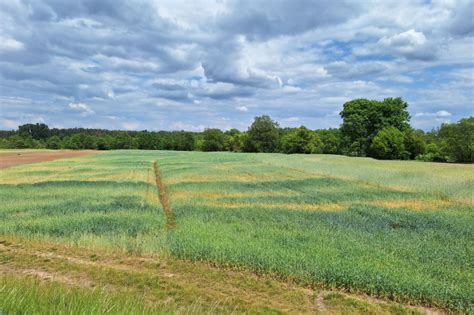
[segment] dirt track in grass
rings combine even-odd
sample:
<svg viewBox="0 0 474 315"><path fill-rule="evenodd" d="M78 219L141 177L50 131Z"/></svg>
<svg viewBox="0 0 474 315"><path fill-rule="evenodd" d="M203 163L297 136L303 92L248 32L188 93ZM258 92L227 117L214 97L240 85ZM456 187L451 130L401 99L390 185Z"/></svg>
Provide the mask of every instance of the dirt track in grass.
<svg viewBox="0 0 474 315"><path fill-rule="evenodd" d="M156 161L153 162L153 167L155 175L155 179L157 188L158 189L159 199L164 211L166 219L166 227L169 231L176 227L176 223L169 198L169 197L166 191L166 187L161 177L161 173L159 169L158 165Z"/></svg>
<svg viewBox="0 0 474 315"><path fill-rule="evenodd" d="M98 152L94 150L79 150L77 151L29 151L21 152L17 151L7 152L2 152L0 155L0 169L6 168L18 165L35 163L65 158L76 157L94 153Z"/></svg>

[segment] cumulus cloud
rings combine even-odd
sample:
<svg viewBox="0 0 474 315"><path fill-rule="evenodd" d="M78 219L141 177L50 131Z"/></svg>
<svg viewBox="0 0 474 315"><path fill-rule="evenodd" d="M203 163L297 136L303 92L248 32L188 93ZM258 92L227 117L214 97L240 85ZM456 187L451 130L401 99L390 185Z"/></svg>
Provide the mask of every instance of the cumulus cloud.
<svg viewBox="0 0 474 315"><path fill-rule="evenodd" d="M378 41L378 45L382 48L394 53L402 55L408 58L412 58L416 59L427 60L433 59L435 56L435 47L429 44L428 41L423 32L419 32L413 29L391 36L384 36Z"/></svg>
<svg viewBox="0 0 474 315"><path fill-rule="evenodd" d="M95 126L118 129L181 129L200 130L209 126L245 128L255 114L269 114L281 120L297 116L307 127L318 128L337 126L341 121L333 112L338 112L345 101L356 97L379 98L402 95L409 103L415 125L428 129L436 125L441 118L454 120L472 113L474 70L472 51L474 36L472 2L414 2L296 1L196 1L174 0L152 1L110 0L98 1L80 0L71 2L25 0L21 1L0 1L0 102L2 128L39 117L56 126ZM452 115L443 117L442 108Z"/></svg>
<svg viewBox="0 0 474 315"><path fill-rule="evenodd" d="M422 31L418 31L414 29L410 29L405 31L381 37L377 42L369 43L359 47L354 47L354 52L356 55L367 56L390 56L412 60L430 61L437 58L437 53L438 45L429 41L428 39Z"/></svg>

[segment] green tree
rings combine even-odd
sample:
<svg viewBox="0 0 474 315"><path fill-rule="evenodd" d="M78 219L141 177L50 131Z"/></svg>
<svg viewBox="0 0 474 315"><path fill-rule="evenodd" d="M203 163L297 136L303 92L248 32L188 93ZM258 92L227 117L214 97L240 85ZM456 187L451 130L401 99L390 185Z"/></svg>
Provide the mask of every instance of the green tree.
<svg viewBox="0 0 474 315"><path fill-rule="evenodd" d="M195 142L193 134L189 132L182 131L175 134L176 141L175 142L175 149L181 151L193 151L195 147Z"/></svg>
<svg viewBox="0 0 474 315"><path fill-rule="evenodd" d="M87 134L81 134L81 148L86 149L97 149L97 142L96 144L97 139L95 136Z"/></svg>
<svg viewBox="0 0 474 315"><path fill-rule="evenodd" d="M384 159L403 159L405 152L404 135L401 131L394 127L386 127L379 131L373 139L371 146L371 151L375 158Z"/></svg>
<svg viewBox="0 0 474 315"><path fill-rule="evenodd" d="M43 140L48 138L50 133L49 127L46 124L42 123L37 123L35 124L25 124L18 127L18 133L23 136L27 135L32 137L33 139L38 140Z"/></svg>
<svg viewBox="0 0 474 315"><path fill-rule="evenodd" d="M474 116L461 119L459 122L450 124L442 124L439 130L439 138L441 142L441 150L448 159L448 161L464 163L474 162Z"/></svg>
<svg viewBox="0 0 474 315"><path fill-rule="evenodd" d="M293 129L289 132L284 135L281 140L281 144L282 152L287 154L298 153L320 153L322 150L322 143L318 135L305 127L301 125L301 127Z"/></svg>
<svg viewBox="0 0 474 315"><path fill-rule="evenodd" d="M202 151L210 152L211 151L222 151L224 150L225 140L223 132L219 129L213 128L209 128L204 130L203 134Z"/></svg>
<svg viewBox="0 0 474 315"><path fill-rule="evenodd" d="M404 135L405 141L404 141L406 153L409 159L414 159L418 156L423 154L426 152L426 148L425 133L421 130L415 130L411 128L405 129Z"/></svg>
<svg viewBox="0 0 474 315"><path fill-rule="evenodd" d="M35 144L34 140L31 136L26 134L27 135L20 136L22 135L15 135L10 137L9 140L9 146L10 148L19 149L31 148L35 148Z"/></svg>
<svg viewBox="0 0 474 315"><path fill-rule="evenodd" d="M133 139L128 132L124 131L120 132L119 131L115 137L113 147L115 149L132 149L137 146Z"/></svg>
<svg viewBox="0 0 474 315"><path fill-rule="evenodd" d="M12 148L10 146L10 141L7 139L5 139L1 138L0 141L0 148L4 149L8 149Z"/></svg>
<svg viewBox="0 0 474 315"><path fill-rule="evenodd" d="M56 150L61 148L62 144L62 142L58 135L56 135L49 138L46 143L46 147L49 149L53 149Z"/></svg>
<svg viewBox="0 0 474 315"><path fill-rule="evenodd" d="M225 140L225 149L226 151L237 152L241 152L243 148L244 142L245 134L238 130L238 129L233 128L224 132Z"/></svg>
<svg viewBox="0 0 474 315"><path fill-rule="evenodd" d="M317 130L316 132L319 137L320 137L322 144L322 153L327 154L340 154L341 152L341 133L339 129L331 128L330 129L324 130Z"/></svg>
<svg viewBox="0 0 474 315"><path fill-rule="evenodd" d="M346 154L358 156L362 156L371 155L370 149L373 138L384 128L390 126L402 131L406 130L409 126L408 122L410 117L407 111L407 103L400 98L385 98L382 102L374 100L358 99L350 101L344 104L343 109L340 114L343 120L341 127L341 131Z"/></svg>
<svg viewBox="0 0 474 315"><path fill-rule="evenodd" d="M109 150L112 148L113 144L114 141L112 137L108 135L104 135L97 138L96 145L97 143L97 149L100 150Z"/></svg>
<svg viewBox="0 0 474 315"><path fill-rule="evenodd" d="M79 134L73 134L72 136L68 136L63 139L63 145L65 149L71 149L75 150L82 149L82 142L81 135Z"/></svg>
<svg viewBox="0 0 474 315"><path fill-rule="evenodd" d="M152 133L145 130L146 131L141 131L137 133L136 138L138 149L151 150L155 149L154 144L154 137Z"/></svg>
<svg viewBox="0 0 474 315"><path fill-rule="evenodd" d="M419 161L432 162L446 162L447 160L445 156L443 156L443 155L440 148L437 144L433 142L426 145L426 149L424 153L419 155L414 158Z"/></svg>
<svg viewBox="0 0 474 315"><path fill-rule="evenodd" d="M254 121L248 130L248 136L245 142L244 147L244 151L249 152L275 152L277 147L278 147L280 135L279 134L279 125L270 118L272 117L265 115L261 116L255 117Z"/></svg>

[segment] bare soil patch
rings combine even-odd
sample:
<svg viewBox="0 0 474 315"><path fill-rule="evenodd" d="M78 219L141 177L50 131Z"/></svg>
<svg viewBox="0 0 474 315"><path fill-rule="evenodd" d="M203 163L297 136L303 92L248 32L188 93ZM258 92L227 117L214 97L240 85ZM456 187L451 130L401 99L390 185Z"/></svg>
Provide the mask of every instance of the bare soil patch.
<svg viewBox="0 0 474 315"><path fill-rule="evenodd" d="M54 160L59 159L65 158L76 157L94 153L98 151L90 150L79 150L77 151L40 151L36 152L32 151L22 152L17 151L13 152L4 153L0 155L0 169L14 166L24 164L28 164Z"/></svg>

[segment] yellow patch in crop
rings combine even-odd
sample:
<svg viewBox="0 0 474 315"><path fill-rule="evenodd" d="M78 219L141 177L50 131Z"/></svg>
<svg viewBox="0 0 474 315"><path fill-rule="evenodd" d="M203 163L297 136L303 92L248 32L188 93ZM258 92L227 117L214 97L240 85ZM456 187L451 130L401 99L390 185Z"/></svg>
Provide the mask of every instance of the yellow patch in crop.
<svg viewBox="0 0 474 315"><path fill-rule="evenodd" d="M315 177L309 177L287 173L277 173L270 172L266 173L249 173L227 174L203 175L190 175L179 177L165 177L165 182L169 185L186 182L191 183L220 182L237 182L246 183L265 182L287 180L296 179L301 180Z"/></svg>
<svg viewBox="0 0 474 315"><path fill-rule="evenodd" d="M442 207L448 206L454 204L448 201L440 200L430 200L408 199L403 200L391 199L388 200L378 200L369 202L367 203L371 205L397 209L402 208L407 208L419 211L426 210L436 210Z"/></svg>
<svg viewBox="0 0 474 315"><path fill-rule="evenodd" d="M406 186L394 185L386 185L377 183L367 182L363 182L363 184L365 187L382 189L391 191L400 192L411 192L415 191L414 189Z"/></svg>
<svg viewBox="0 0 474 315"><path fill-rule="evenodd" d="M294 203L274 203L248 202L247 203L243 202L238 203L232 202L211 202L209 203L203 203L203 205L208 206L218 207L225 208L254 208L277 209L304 210L311 211L321 211L325 212L340 211L347 208L343 205L335 203L314 204Z"/></svg>
<svg viewBox="0 0 474 315"><path fill-rule="evenodd" d="M145 196L146 201L147 201L153 204L159 205L160 203L160 201L156 189L150 189L146 191Z"/></svg>
<svg viewBox="0 0 474 315"><path fill-rule="evenodd" d="M240 198L261 197L284 196L296 196L300 193L289 191L270 191L264 192L258 191L240 192L218 191L198 191L177 190L170 193L171 198L175 200L180 200L200 198L209 199L232 198Z"/></svg>

